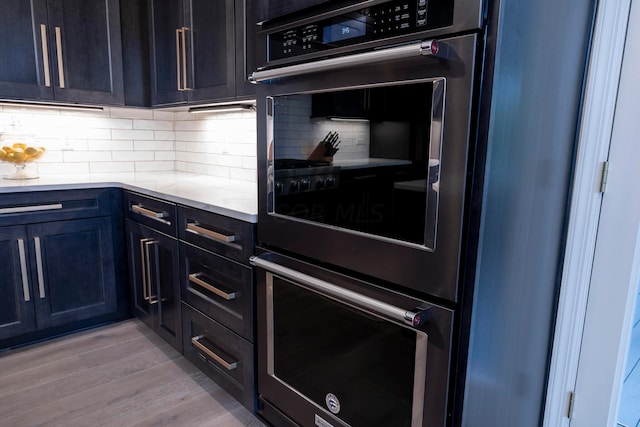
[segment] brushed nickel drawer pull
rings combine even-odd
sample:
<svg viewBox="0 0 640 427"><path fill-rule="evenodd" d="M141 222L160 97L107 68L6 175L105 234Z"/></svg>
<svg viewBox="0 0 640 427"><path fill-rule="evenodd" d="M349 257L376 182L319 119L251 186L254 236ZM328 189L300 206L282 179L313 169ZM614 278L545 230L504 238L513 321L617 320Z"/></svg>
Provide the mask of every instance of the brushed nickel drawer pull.
<svg viewBox="0 0 640 427"><path fill-rule="evenodd" d="M62 47L61 34L61 28L57 26L55 28L56 47L59 77L59 87L63 90L65 87L65 81L64 68Z"/></svg>
<svg viewBox="0 0 640 427"><path fill-rule="evenodd" d="M202 273L193 273L188 275L189 281L206 289L226 300L232 300L236 298L236 292L227 293L220 289L204 281L199 277Z"/></svg>
<svg viewBox="0 0 640 427"><path fill-rule="evenodd" d="M186 230L196 234L226 243L236 242L236 235L227 235L220 233L204 228L200 226L196 223L187 223Z"/></svg>
<svg viewBox="0 0 640 427"><path fill-rule="evenodd" d="M34 237L35 248L36 252L36 262L37 272L39 291L39 295L42 300L46 297L45 293L44 284L43 265L42 261L41 244L39 237Z"/></svg>
<svg viewBox="0 0 640 427"><path fill-rule="evenodd" d="M19 258L20 260L21 274L23 290L24 301L26 302L30 301L29 283L28 282L27 270L25 250L24 241L23 239L18 239Z"/></svg>
<svg viewBox="0 0 640 427"><path fill-rule="evenodd" d="M12 207L0 208L0 214L24 213L40 211L62 209L63 205L60 203L53 204L40 205L26 206L22 206Z"/></svg>
<svg viewBox="0 0 640 427"><path fill-rule="evenodd" d="M229 371L235 369L237 366L237 362L230 363L226 361L221 357L208 348L203 344L199 341L205 336L200 335L191 339L192 344L202 351L219 364Z"/></svg>
<svg viewBox="0 0 640 427"><path fill-rule="evenodd" d="M162 220L166 215L166 213L162 212L157 212L143 207L142 205L138 205L132 204L131 209L135 212L147 217L158 220Z"/></svg>
<svg viewBox="0 0 640 427"><path fill-rule="evenodd" d="M43 68L45 84L46 87L51 87L51 82L49 60L48 47L47 32L47 28L45 24L40 24L41 36L41 44L43 64Z"/></svg>

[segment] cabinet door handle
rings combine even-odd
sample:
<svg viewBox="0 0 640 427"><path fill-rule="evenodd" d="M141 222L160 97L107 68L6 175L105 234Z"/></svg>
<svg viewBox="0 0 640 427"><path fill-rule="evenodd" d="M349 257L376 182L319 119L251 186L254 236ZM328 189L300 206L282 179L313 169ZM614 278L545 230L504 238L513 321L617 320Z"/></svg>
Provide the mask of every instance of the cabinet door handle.
<svg viewBox="0 0 640 427"><path fill-rule="evenodd" d="M190 29L187 27L182 27L181 31L182 41L182 56L183 78L183 90L189 90L187 79L187 61L186 38L186 32Z"/></svg>
<svg viewBox="0 0 640 427"><path fill-rule="evenodd" d="M152 239L149 239L144 242L144 248L146 259L146 270L147 278L146 282L148 287L147 301L148 299L149 304L154 305L158 303L157 296L153 295L152 283L151 266L151 258L149 250L150 247L158 243L158 242Z"/></svg>
<svg viewBox="0 0 640 427"><path fill-rule="evenodd" d="M237 366L237 362L233 362L229 363L220 356L204 345L199 341L205 336L201 335L196 337L192 337L191 340L192 344L202 351L219 364L223 367L228 370L234 370Z"/></svg>
<svg viewBox="0 0 640 427"><path fill-rule="evenodd" d="M193 273L188 275L189 281L199 286L208 290L226 300L232 300L236 298L236 292L228 293L206 282L200 278L201 273Z"/></svg>
<svg viewBox="0 0 640 427"><path fill-rule="evenodd" d="M141 205L131 204L131 210L137 213L155 220L162 222L168 222L163 219L167 214L164 212L157 212L147 208L145 208Z"/></svg>
<svg viewBox="0 0 640 427"><path fill-rule="evenodd" d="M42 300L46 297L45 293L44 282L43 267L42 262L41 243L39 237L34 237L34 241L36 254L36 262L38 282L39 291L39 295Z"/></svg>
<svg viewBox="0 0 640 427"><path fill-rule="evenodd" d="M236 242L236 235L227 235L220 233L204 228L200 226L196 223L187 223L186 229L190 232L219 241L226 243Z"/></svg>
<svg viewBox="0 0 640 427"><path fill-rule="evenodd" d="M18 239L18 244L21 274L23 290L23 294L25 302L31 301L30 300L29 284L28 281L27 270L25 250L24 241L23 239Z"/></svg>
<svg viewBox="0 0 640 427"><path fill-rule="evenodd" d="M0 208L0 215L3 214L24 213L40 211L61 209L64 207L60 202L55 204L24 206Z"/></svg>
<svg viewBox="0 0 640 427"><path fill-rule="evenodd" d="M49 63L48 45L47 34L47 28L45 24L41 24L40 26L42 55L44 76L45 84L46 87L51 87L51 81Z"/></svg>
<svg viewBox="0 0 640 427"><path fill-rule="evenodd" d="M145 243L152 240L151 238L144 238L139 240L140 248L141 260L141 264L143 295L144 300L147 301L149 300L147 282L147 260L145 256Z"/></svg>
<svg viewBox="0 0 640 427"><path fill-rule="evenodd" d="M181 71L182 73L181 59L180 36L182 29L178 28L176 31L175 40L176 38L176 61L177 83L177 90L182 91L185 89L181 87L182 82Z"/></svg>
<svg viewBox="0 0 640 427"><path fill-rule="evenodd" d="M56 25L55 30L56 44L57 58L59 78L59 87L64 90L65 87L65 81L63 59L61 33L61 28Z"/></svg>

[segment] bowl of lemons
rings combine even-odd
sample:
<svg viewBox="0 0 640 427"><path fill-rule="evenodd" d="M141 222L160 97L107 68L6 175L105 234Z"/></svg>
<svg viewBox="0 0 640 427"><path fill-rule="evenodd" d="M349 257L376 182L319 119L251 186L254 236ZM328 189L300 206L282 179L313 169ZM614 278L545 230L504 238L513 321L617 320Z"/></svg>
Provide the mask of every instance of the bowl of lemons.
<svg viewBox="0 0 640 427"><path fill-rule="evenodd" d="M11 163L15 165L15 172L5 177L5 179L32 179L38 177L37 172L32 168L28 168L27 166L42 156L46 151L44 147L38 147L22 142L16 142L9 145L5 145L0 148L0 161Z"/></svg>

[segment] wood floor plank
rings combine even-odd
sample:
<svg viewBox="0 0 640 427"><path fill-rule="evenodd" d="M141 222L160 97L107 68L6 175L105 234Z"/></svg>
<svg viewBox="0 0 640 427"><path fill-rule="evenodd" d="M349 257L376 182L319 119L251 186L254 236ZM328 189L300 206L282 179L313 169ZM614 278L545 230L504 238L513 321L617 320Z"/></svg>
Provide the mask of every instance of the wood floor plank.
<svg viewBox="0 0 640 427"><path fill-rule="evenodd" d="M171 360L181 356L176 352L168 356L164 353L152 349L143 353L139 353L111 363L107 363L94 369L81 369L74 371L63 377L44 383L4 397L0 401L0 414L9 413L9 411L22 411L30 409L42 402L46 402L50 395L54 395L60 398L75 394L98 385L114 381L137 372L141 372L168 360Z"/></svg>
<svg viewBox="0 0 640 427"><path fill-rule="evenodd" d="M67 427L104 426L199 426L236 427L240 426L265 427L255 416L138 320L124 322L4 353L0 357L0 426L20 427L25 426Z"/></svg>
<svg viewBox="0 0 640 427"><path fill-rule="evenodd" d="M118 341L121 341L153 333L140 322L136 320L132 321L121 322L113 328L83 331L73 335L62 337L6 352L0 353L0 372L13 372L16 366L24 366L28 364L42 364L52 360L75 356L81 351L88 351L102 348Z"/></svg>

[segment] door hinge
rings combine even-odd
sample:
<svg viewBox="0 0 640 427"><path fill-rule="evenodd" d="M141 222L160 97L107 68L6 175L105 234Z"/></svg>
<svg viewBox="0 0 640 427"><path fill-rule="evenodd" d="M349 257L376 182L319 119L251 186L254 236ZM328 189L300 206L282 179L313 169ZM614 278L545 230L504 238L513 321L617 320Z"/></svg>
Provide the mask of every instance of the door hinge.
<svg viewBox="0 0 640 427"><path fill-rule="evenodd" d="M605 192L608 179L609 167L609 161L605 161L603 164L601 179L600 187L599 191L600 193L604 193Z"/></svg>
<svg viewBox="0 0 640 427"><path fill-rule="evenodd" d="M573 417L573 413L575 402L575 392L569 392L568 404L567 413L567 418L571 419Z"/></svg>

